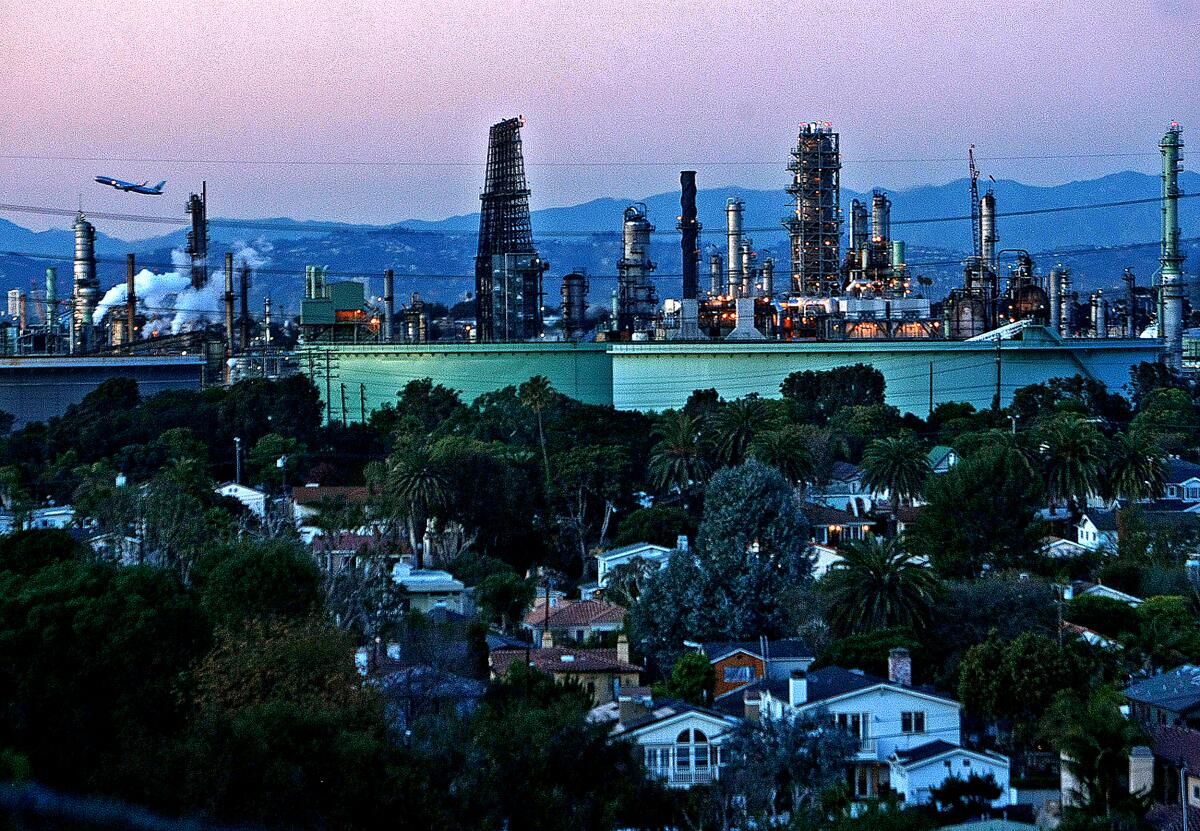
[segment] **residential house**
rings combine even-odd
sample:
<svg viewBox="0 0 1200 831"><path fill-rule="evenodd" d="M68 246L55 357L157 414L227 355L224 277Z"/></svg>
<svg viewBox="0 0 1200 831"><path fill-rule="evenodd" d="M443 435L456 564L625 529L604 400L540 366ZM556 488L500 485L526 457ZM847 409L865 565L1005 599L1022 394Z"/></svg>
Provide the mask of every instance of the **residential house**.
<svg viewBox="0 0 1200 831"><path fill-rule="evenodd" d="M818 543L814 543L809 546L809 552L813 558L813 577L819 579L840 565L845 559L835 547Z"/></svg>
<svg viewBox="0 0 1200 831"><path fill-rule="evenodd" d="M850 768L854 796L861 798L877 797L890 787L909 805L929 801L931 789L953 775L992 775L1003 791L996 808L1008 804L1009 766L1007 758L961 747L961 703L932 689L912 687L911 657L906 649L894 649L889 657L889 677L885 679L838 667L826 667L810 672L795 669L786 683L766 683L760 691L749 693L746 704L753 707L752 696L757 695L761 718L807 713L820 714L858 739L860 746Z"/></svg>
<svg viewBox="0 0 1200 831"><path fill-rule="evenodd" d="M1132 684L1123 691L1131 706L1131 716L1145 728L1150 729L1165 726L1178 726L1200 729L1200 666L1187 664L1170 671Z"/></svg>
<svg viewBox="0 0 1200 831"><path fill-rule="evenodd" d="M1086 596L1101 597L1122 602L1134 607L1139 606L1143 601L1142 599L1101 583L1094 583L1082 580L1075 580L1063 587L1062 597L1067 601Z"/></svg>
<svg viewBox="0 0 1200 831"><path fill-rule="evenodd" d="M267 507L267 496L265 492L251 487L233 482L225 482L214 489L218 495L235 499L261 520L265 520Z"/></svg>
<svg viewBox="0 0 1200 831"><path fill-rule="evenodd" d="M1147 730L1150 741L1149 747L1134 748L1130 760L1130 791L1148 793L1153 804L1146 817L1147 825L1161 831L1181 831L1185 828L1200 828L1200 731L1181 726L1160 726ZM1186 794L1187 823L1183 823L1184 797Z"/></svg>
<svg viewBox="0 0 1200 831"><path fill-rule="evenodd" d="M470 715L486 692L486 683L436 667L424 666L392 667L386 665L376 674L377 682L383 693L386 711L395 729L406 730L418 719L431 716L456 717L460 718Z"/></svg>
<svg viewBox="0 0 1200 831"><path fill-rule="evenodd" d="M666 566L673 549L647 542L639 542L595 554L596 581L579 585L580 596L585 599L594 597L603 591L607 584L609 575L614 568L639 560L660 569ZM676 547L681 550L688 550L688 538L680 535Z"/></svg>
<svg viewBox="0 0 1200 831"><path fill-rule="evenodd" d="M627 611L624 607L602 600L564 600L551 605L548 611L545 602L539 604L525 616L522 627L530 633L532 642L542 643L545 631L552 633L554 642L572 641L577 644L583 644L609 633L616 633L622 630Z"/></svg>
<svg viewBox="0 0 1200 831"><path fill-rule="evenodd" d="M366 487L324 486L311 483L301 487L293 487L291 496L293 516L297 527L306 541L311 541L311 537L320 531L312 522L317 516L320 504L336 504L342 501L353 505L366 506L369 495Z"/></svg>
<svg viewBox="0 0 1200 831"><path fill-rule="evenodd" d="M705 655L713 666L715 678L714 705L739 715L743 713L742 698L733 694L764 681L786 681L794 670L807 670L815 660L814 650L799 639L771 640L761 636L758 641L710 642L699 645L701 654Z"/></svg>
<svg viewBox="0 0 1200 831"><path fill-rule="evenodd" d="M935 474L943 474L948 472L952 467L958 463L959 459L957 452L952 448L948 446L938 445L931 449L927 455L927 459L930 465L931 472Z"/></svg>
<svg viewBox="0 0 1200 831"><path fill-rule="evenodd" d="M1115 511L1109 511L1098 509L1090 509L1081 515L1076 525L1076 542L1093 552L1100 551L1116 551L1118 542L1117 516Z"/></svg>
<svg viewBox="0 0 1200 831"><path fill-rule="evenodd" d="M142 541L138 536L114 532L92 535L87 541L97 558L101 560L121 565L133 565L141 562L143 554Z"/></svg>
<svg viewBox="0 0 1200 831"><path fill-rule="evenodd" d="M431 569L414 569L409 563L397 563L392 570L393 580L405 589L410 610L427 613L438 607L443 607L460 614L469 614L473 612L471 601L466 592L465 585L446 571Z"/></svg>
<svg viewBox="0 0 1200 831"><path fill-rule="evenodd" d="M810 542L835 547L847 542L865 539L875 521L862 516L856 516L846 511L823 504L810 502L804 505L802 509L810 525Z"/></svg>
<svg viewBox="0 0 1200 831"><path fill-rule="evenodd" d="M1200 511L1200 465L1174 457L1168 460L1163 499L1154 503L1155 510Z"/></svg>
<svg viewBox="0 0 1200 831"><path fill-rule="evenodd" d="M1054 559L1074 559L1092 553L1091 549L1075 541L1056 536L1047 536L1042 539L1039 552L1042 556Z"/></svg>
<svg viewBox="0 0 1200 831"><path fill-rule="evenodd" d="M74 506L49 504L44 506L32 509L24 519L23 528L40 530L53 529L61 530L69 528L73 525L75 518ZM18 525L17 517L12 512L4 511L0 513L0 534L8 534L21 529Z"/></svg>
<svg viewBox="0 0 1200 831"><path fill-rule="evenodd" d="M872 512L876 498L869 487L864 484L861 469L855 465L840 461L833 464L827 481L813 486L808 491L808 501L839 509L858 517L867 516Z"/></svg>
<svg viewBox="0 0 1200 831"><path fill-rule="evenodd" d="M592 698L594 707L617 700L621 689L638 686L643 668L630 662L628 640L620 635L616 649L592 648L577 649L547 645L539 647L530 646L523 649L502 649L491 652L488 658L492 678L505 678L513 664L528 661L530 666L553 677L556 682L563 683L570 679L579 683Z"/></svg>
<svg viewBox="0 0 1200 831"><path fill-rule="evenodd" d="M685 788L718 780L727 759L723 745L739 722L738 718L709 709L678 701L655 701L648 687L622 688L618 696L618 717L611 733L612 739L630 741L640 748L647 773L670 787Z"/></svg>

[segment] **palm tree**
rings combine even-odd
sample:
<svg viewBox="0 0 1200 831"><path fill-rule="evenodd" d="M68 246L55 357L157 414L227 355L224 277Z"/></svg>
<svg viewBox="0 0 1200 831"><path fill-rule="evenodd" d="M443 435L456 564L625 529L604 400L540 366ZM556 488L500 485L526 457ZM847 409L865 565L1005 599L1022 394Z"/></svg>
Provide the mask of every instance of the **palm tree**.
<svg viewBox="0 0 1200 831"><path fill-rule="evenodd" d="M1051 504L1066 503L1074 512L1074 506L1099 492L1102 484L1106 451L1104 437L1092 424L1080 417L1068 415L1054 419L1042 427L1039 438L1047 496Z"/></svg>
<svg viewBox="0 0 1200 831"><path fill-rule="evenodd" d="M387 492L396 511L403 516L408 529L410 545L414 553L418 570L424 566L424 552L418 542L417 532L420 527L422 541L425 536L430 518L446 501L447 478L442 469L436 453L425 443L415 443L399 449L393 456L387 483Z"/></svg>
<svg viewBox="0 0 1200 831"><path fill-rule="evenodd" d="M902 499L910 499L918 495L932 470L926 453L918 441L910 435L875 440L867 447L862 462L863 482L875 491L887 490L890 496L891 506L890 524L892 535L896 533L899 506Z"/></svg>
<svg viewBox="0 0 1200 831"><path fill-rule="evenodd" d="M767 465L776 469L785 476L794 487L813 481L816 475L816 464L812 453L804 441L804 437L795 426L791 426L763 432L756 436L750 444L748 455Z"/></svg>
<svg viewBox="0 0 1200 831"><path fill-rule="evenodd" d="M830 605L829 622L842 635L857 632L866 632L886 627L919 625L927 621L942 588L932 569L906 550L900 537L882 538L870 535L866 540L853 540L842 551L843 561L821 581Z"/></svg>
<svg viewBox="0 0 1200 831"><path fill-rule="evenodd" d="M1104 479L1107 494L1115 498L1135 503L1143 500L1161 497L1165 489L1167 473L1167 465L1165 456L1154 438L1142 432L1125 432L1114 437L1109 444L1108 459Z"/></svg>
<svg viewBox="0 0 1200 831"><path fill-rule="evenodd" d="M543 421L543 412L554 401L555 393L547 377L540 375L536 375L520 385L518 395L521 404L535 414L537 425L538 437L542 456L547 487L550 483L551 477Z"/></svg>
<svg viewBox="0 0 1200 831"><path fill-rule="evenodd" d="M652 433L660 439L651 450L650 469L656 486L662 491L676 490L685 495L695 483L701 482L707 477L708 467L705 458L705 447L701 432L700 419L690 416L681 410L673 410L663 414Z"/></svg>
<svg viewBox="0 0 1200 831"><path fill-rule="evenodd" d="M744 461L751 443L757 434L774 426L775 417L765 401L755 396L749 396L724 404L714 417L714 426L720 438L718 448L721 460L729 465L737 465Z"/></svg>

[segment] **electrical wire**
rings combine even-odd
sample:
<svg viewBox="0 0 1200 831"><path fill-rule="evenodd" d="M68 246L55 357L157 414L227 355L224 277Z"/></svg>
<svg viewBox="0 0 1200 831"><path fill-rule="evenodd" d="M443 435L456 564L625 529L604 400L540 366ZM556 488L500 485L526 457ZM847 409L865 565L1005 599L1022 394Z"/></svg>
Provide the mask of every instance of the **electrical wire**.
<svg viewBox="0 0 1200 831"><path fill-rule="evenodd" d="M170 157L3 153L0 159L22 161L93 162L188 165L297 167L478 168L487 166L486 160L466 161L399 159L300 159L194 158ZM598 160L551 161L524 160L525 167L562 168L587 168L726 167L787 167L777 159L761 159L708 161ZM1147 151L1126 152L1118 151L1051 154L1019 154L975 157L979 161L1026 161L1155 157L1158 153ZM963 157L864 157L842 156L841 165L876 164L963 163Z"/></svg>

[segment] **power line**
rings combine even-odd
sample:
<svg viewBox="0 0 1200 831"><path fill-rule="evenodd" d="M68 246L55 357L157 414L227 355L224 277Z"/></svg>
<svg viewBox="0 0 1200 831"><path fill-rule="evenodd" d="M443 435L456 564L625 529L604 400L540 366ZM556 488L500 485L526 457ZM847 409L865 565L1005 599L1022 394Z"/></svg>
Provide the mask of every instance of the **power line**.
<svg viewBox="0 0 1200 831"><path fill-rule="evenodd" d="M468 230L426 231L408 228L401 224L378 226L365 226L340 223L283 223L259 220L209 219L208 225L221 227L299 232L318 232L322 231L366 233L435 233L445 235L474 235L474 231ZM1084 210L1103 209L1160 203L1168 199L1182 200L1200 197L1200 193L1134 199L996 212L997 218L1031 216ZM110 212L84 212L84 216L96 219L144 224L162 224L183 227L189 223L186 219L169 217ZM0 211L55 216L74 217L81 211L73 209L0 203ZM619 227L599 230L558 230L538 234L541 238L584 237L621 234ZM949 215L891 220L893 225L912 225L967 221L972 218L968 215ZM782 225L744 228L743 233L785 233ZM668 227L657 232L674 235L681 232Z"/></svg>
<svg viewBox="0 0 1200 831"><path fill-rule="evenodd" d="M486 166L486 161L407 159L257 159L226 157L200 158L99 155L85 155L6 153L0 155L0 159L20 161L99 162L188 165L292 167L319 167L480 168ZM623 160L524 161L526 167L560 168L759 167L765 166L786 168L786 158L707 161ZM1020 154L977 157L982 161L1026 161L1158 157L1156 152L1140 151L1136 152L1094 152L1051 154ZM842 157L842 165L881 164L962 163L964 158L955 156L933 157Z"/></svg>

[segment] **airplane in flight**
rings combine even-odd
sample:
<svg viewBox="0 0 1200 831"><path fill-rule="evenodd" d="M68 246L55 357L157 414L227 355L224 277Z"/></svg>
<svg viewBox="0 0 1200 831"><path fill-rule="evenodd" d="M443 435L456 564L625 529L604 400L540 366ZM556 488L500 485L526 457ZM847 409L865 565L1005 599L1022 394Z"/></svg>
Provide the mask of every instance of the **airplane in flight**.
<svg viewBox="0 0 1200 831"><path fill-rule="evenodd" d="M137 193L147 195L162 195L166 181L161 181L155 185L151 186L148 181L140 183L134 183L104 176L97 176L94 181L100 184L109 186L121 191Z"/></svg>

